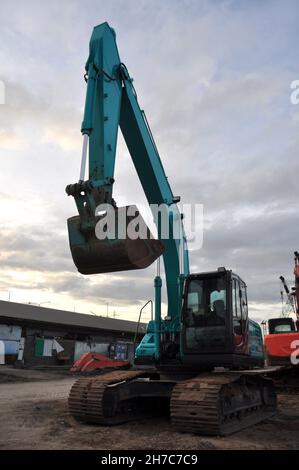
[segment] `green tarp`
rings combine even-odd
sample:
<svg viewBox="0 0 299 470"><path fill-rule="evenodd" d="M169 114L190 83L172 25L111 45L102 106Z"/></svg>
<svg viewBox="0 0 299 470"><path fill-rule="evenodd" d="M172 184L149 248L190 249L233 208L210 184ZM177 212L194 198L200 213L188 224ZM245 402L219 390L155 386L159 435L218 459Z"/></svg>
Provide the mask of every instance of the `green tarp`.
<svg viewBox="0 0 299 470"><path fill-rule="evenodd" d="M42 339L36 339L35 344L35 356L43 356L44 346L44 340Z"/></svg>

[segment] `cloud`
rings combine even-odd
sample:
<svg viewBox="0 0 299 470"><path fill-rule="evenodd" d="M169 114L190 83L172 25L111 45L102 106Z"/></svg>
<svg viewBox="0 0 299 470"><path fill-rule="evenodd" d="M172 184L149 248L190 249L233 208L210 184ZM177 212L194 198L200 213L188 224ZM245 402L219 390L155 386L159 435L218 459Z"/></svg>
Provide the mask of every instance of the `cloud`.
<svg viewBox="0 0 299 470"><path fill-rule="evenodd" d="M55 100L52 102L44 97L36 95L30 91L22 84L5 79L6 87L6 102L3 106L3 111L0 115L0 148L5 149L9 148L17 150L24 150L24 146L28 148L39 143L46 145L48 144L60 146L62 150L66 151L77 150L80 145L81 141L80 131L78 130L81 117L81 111L79 106L70 106L66 103L58 104Z"/></svg>
<svg viewBox="0 0 299 470"><path fill-rule="evenodd" d="M17 137L16 133L7 129L1 129L0 132L0 148L4 149L5 150L20 150L22 147L22 141L21 139Z"/></svg>
<svg viewBox="0 0 299 470"><path fill-rule="evenodd" d="M12 269L25 271L50 272L56 272L73 271L73 266L68 251L68 241L66 235L66 229L63 233L53 230L44 231L43 227L37 227L25 225L8 229L2 229L0 236L0 248L1 246L0 260L2 269Z"/></svg>

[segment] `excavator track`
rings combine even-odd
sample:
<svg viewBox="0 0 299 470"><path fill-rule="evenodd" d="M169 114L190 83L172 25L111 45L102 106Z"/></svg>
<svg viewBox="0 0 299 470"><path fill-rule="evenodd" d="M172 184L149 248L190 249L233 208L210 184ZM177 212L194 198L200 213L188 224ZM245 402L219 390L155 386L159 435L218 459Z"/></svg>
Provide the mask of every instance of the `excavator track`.
<svg viewBox="0 0 299 470"><path fill-rule="evenodd" d="M264 420L274 415L276 411L276 395L273 381L259 374L231 373L213 373L198 376L192 379L181 381L171 386L170 397L170 412L172 424L177 431L208 435L227 435L233 433ZM148 416L154 416L155 408L145 409L143 400L138 399L138 394L130 393L130 387L135 384L136 379L154 379L157 375L152 372L142 371L123 371L118 370L98 376L80 378L73 385L68 400L70 412L75 419L87 423L106 425L118 424ZM161 381L153 380L153 383Z"/></svg>
<svg viewBox="0 0 299 470"><path fill-rule="evenodd" d="M136 414L132 411L138 412L131 403L122 403L119 399L116 386L113 388L114 385L124 382L128 382L139 377L143 377L149 375L142 371L126 371L120 370L97 376L81 378L75 382L71 389L68 400L69 410L73 417L80 421L91 423L107 425L122 423L136 418Z"/></svg>
<svg viewBox="0 0 299 470"><path fill-rule="evenodd" d="M242 374L216 373L198 377L178 383L173 390L170 403L170 409L172 424L176 431L208 435L228 435L264 420L274 415L276 410L276 395L272 381L261 376L253 376Z"/></svg>

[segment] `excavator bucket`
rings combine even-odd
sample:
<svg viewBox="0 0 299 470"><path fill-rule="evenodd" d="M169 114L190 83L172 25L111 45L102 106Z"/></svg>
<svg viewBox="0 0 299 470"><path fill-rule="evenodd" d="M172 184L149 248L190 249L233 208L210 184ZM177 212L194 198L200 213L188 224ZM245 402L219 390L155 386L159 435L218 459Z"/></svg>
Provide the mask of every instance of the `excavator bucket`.
<svg viewBox="0 0 299 470"><path fill-rule="evenodd" d="M79 216L75 216L68 219L68 228L70 248L74 262L79 272L83 274L95 274L146 268L154 262L163 252L165 248L162 242L153 238L153 237L143 218L138 214L138 233L147 233L147 237L143 238L139 237L134 239L128 237L128 224L133 221L133 217L126 217L125 221L126 225L125 229L126 238L120 237L118 229L112 238L107 237L103 239L99 239L96 234L96 229L84 234L81 229L81 220ZM119 212L134 206L126 207L115 209L115 224L118 228ZM98 216L96 222L101 222L101 216Z"/></svg>

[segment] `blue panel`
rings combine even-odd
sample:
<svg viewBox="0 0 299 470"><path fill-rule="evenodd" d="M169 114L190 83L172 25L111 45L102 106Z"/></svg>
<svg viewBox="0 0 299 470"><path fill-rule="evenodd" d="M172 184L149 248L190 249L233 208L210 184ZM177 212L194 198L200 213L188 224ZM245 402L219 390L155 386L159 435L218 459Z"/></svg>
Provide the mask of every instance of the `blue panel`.
<svg viewBox="0 0 299 470"><path fill-rule="evenodd" d="M249 322L249 354L254 357L260 357L262 360L264 356L263 341L262 332L260 327L257 323L250 319Z"/></svg>
<svg viewBox="0 0 299 470"><path fill-rule="evenodd" d="M18 354L19 346L19 341L4 341L5 349L5 355L16 355Z"/></svg>
<svg viewBox="0 0 299 470"><path fill-rule="evenodd" d="M3 325L4 324L0 325L0 340L19 340L21 336L21 326Z"/></svg>

